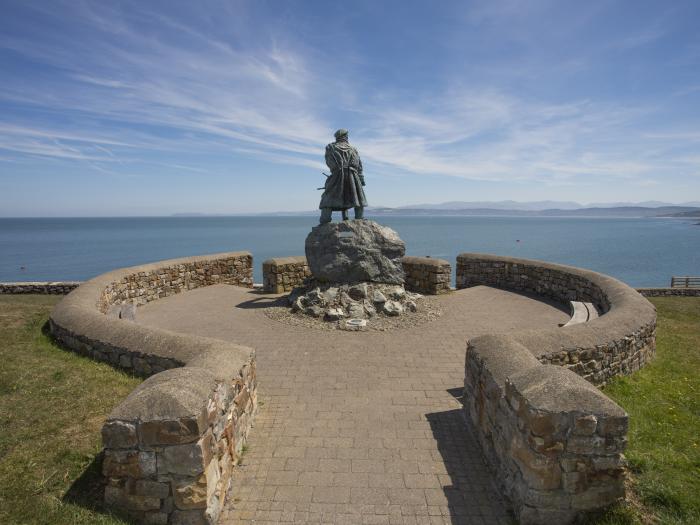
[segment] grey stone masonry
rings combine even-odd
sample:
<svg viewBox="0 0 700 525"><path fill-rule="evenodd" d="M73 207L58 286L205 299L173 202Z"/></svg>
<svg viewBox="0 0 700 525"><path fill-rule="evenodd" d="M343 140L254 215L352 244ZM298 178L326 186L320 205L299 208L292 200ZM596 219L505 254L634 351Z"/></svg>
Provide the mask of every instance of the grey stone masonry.
<svg viewBox="0 0 700 525"><path fill-rule="evenodd" d="M158 267L153 269L129 273L123 278L108 285L104 290L99 302L99 308L104 314L110 305L132 301L139 305L183 291L214 284L229 284L253 287L253 272L252 255L246 252L233 254L225 257L209 259L203 258L194 258L190 261Z"/></svg>
<svg viewBox="0 0 700 525"><path fill-rule="evenodd" d="M198 368L179 368L150 377L135 390L113 411L102 428L104 455L102 470L106 484L104 498L108 507L145 523L164 523L213 524L217 521L230 486L234 467L239 461L256 408L255 387L255 363L249 360L233 378L220 379L212 372Z"/></svg>
<svg viewBox="0 0 700 525"><path fill-rule="evenodd" d="M43 294L66 295L79 286L81 283L77 281L45 282L31 282L26 281L22 282L0 282L0 294Z"/></svg>
<svg viewBox="0 0 700 525"><path fill-rule="evenodd" d="M142 304L189 289L221 283L252 287L252 257L247 251L173 260L114 271L97 277L81 285L62 300L51 313L49 324L52 335L65 347L149 378L113 410L103 428L104 458L105 506L142 523L215 524L229 491L232 470L239 458L256 410L255 352L251 349L224 341L142 326L125 316L108 315L119 305L122 313L134 310L133 303Z"/></svg>
<svg viewBox="0 0 700 525"><path fill-rule="evenodd" d="M560 367L540 364L528 350L506 336L484 336L470 341L466 356L464 403L466 414L503 493L511 502L520 524L572 523L583 513L606 507L624 496L623 452L626 444L628 416L620 407L583 379Z"/></svg>
<svg viewBox="0 0 700 525"><path fill-rule="evenodd" d="M435 295L443 293L448 293L450 291L451 271L451 267L448 261L441 259L426 257L405 256L401 259L405 276L405 287L412 292L417 292L422 294Z"/></svg>
<svg viewBox="0 0 700 525"><path fill-rule="evenodd" d="M555 329L517 331L504 335L488 335L468 340L465 371L464 408L475 434L503 492L512 503L519 522L524 524L573 523L583 513L604 508L624 496L623 452L626 444L628 416L620 407L592 385L604 385L609 378L637 370L654 356L656 319L655 308L635 290L608 276L578 268L530 260L482 254L460 254L457 259L457 288L483 285L545 296L560 302L577 301L594 303L601 316L587 322Z"/></svg>
<svg viewBox="0 0 700 525"><path fill-rule="evenodd" d="M515 335L516 339L532 351L541 362L564 366L596 385L603 385L612 377L631 373L642 367L655 356L656 309L636 291L623 283L605 275L577 268L537 261L479 254L461 254L457 257L456 288L484 285L546 296L567 305L569 301L591 302L597 307L601 317L589 322L542 333L523 333Z"/></svg>
<svg viewBox="0 0 700 525"><path fill-rule="evenodd" d="M700 297L700 288L640 288L636 290L642 295L646 297L665 297L669 296L690 297Z"/></svg>
<svg viewBox="0 0 700 525"><path fill-rule="evenodd" d="M401 261L405 276L405 287L410 291L430 295L450 292L451 268L450 263L442 258L404 256ZM304 284L305 279L311 276L308 264L305 256L271 258L263 262L263 290L270 293L286 293Z"/></svg>
<svg viewBox="0 0 700 525"><path fill-rule="evenodd" d="M292 291L294 288L302 285L305 279L311 275L307 261L305 256L294 256L288 257L274 258L264 261L262 266L263 274L263 288L265 292L274 293L283 293Z"/></svg>

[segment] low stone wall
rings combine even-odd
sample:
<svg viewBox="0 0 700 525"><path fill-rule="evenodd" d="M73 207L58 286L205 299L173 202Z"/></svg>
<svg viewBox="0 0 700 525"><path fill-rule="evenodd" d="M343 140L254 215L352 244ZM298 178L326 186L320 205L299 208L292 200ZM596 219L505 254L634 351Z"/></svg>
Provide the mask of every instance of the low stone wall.
<svg viewBox="0 0 700 525"><path fill-rule="evenodd" d="M253 286L253 273L252 254L246 253L234 253L209 259L205 258L194 258L151 267L147 265L137 272L132 272L111 283L103 290L98 305L101 312L105 313L110 305L132 301L139 305L180 292L214 284L229 284L249 287Z"/></svg>
<svg viewBox="0 0 700 525"><path fill-rule="evenodd" d="M585 380L563 368L539 363L528 349L507 337L486 336L470 341L467 352L464 399L465 410L503 494L511 501L520 524L571 523L583 512L600 509L624 496L623 452L625 447L628 417L622 409Z"/></svg>
<svg viewBox="0 0 700 525"><path fill-rule="evenodd" d="M79 286L81 283L77 281L51 282L0 282L0 294L43 294L66 295Z"/></svg>
<svg viewBox="0 0 700 525"><path fill-rule="evenodd" d="M612 376L629 373L644 365L655 354L655 308L632 288L610 277L582 269L536 261L480 254L460 254L457 259L457 287L485 285L542 295L564 303L574 300L597 304L601 316L591 321L567 327L516 332L506 335L490 335L468 340L466 357L464 403L466 415L502 490L512 503L519 522L524 524L571 523L583 512L601 509L624 495L624 471L622 467L628 421L627 413L592 385L602 385Z"/></svg>
<svg viewBox="0 0 700 525"><path fill-rule="evenodd" d="M636 290L642 295L646 297L664 297L669 296L692 297L700 297L700 288L640 288Z"/></svg>
<svg viewBox="0 0 700 525"><path fill-rule="evenodd" d="M263 288L265 292L274 293L284 293L292 291L294 288L302 285L304 280L311 275L307 260L305 256L295 256L291 257L274 258L264 261L262 266L263 272Z"/></svg>
<svg viewBox="0 0 700 525"><path fill-rule="evenodd" d="M518 341L530 348L541 362L565 366L594 384L601 386L611 377L633 373L654 357L656 321L655 308L637 292L625 284L602 274L573 267L523 259L476 254L460 254L457 258L457 288L485 285L544 296L567 305L569 301L591 302L599 309L600 317L589 322L547 331L527 331L515 335Z"/></svg>
<svg viewBox="0 0 700 525"><path fill-rule="evenodd" d="M254 362L249 362L240 369L236 365L216 374L212 370L195 367L169 370L148 379L111 413L102 430L104 446L103 474L106 480L104 499L107 506L122 511L146 523L181 524L216 523L228 491L234 466L240 457L255 409L255 375Z"/></svg>
<svg viewBox="0 0 700 525"><path fill-rule="evenodd" d="M111 412L103 428L105 492L106 507L144 523L200 524L216 522L230 486L230 476L247 436L256 408L255 354L252 349L219 340L176 333L137 324L105 313L116 304L131 301L142 303L184 290L216 283L227 283L252 286L252 258L247 251L167 261L109 272L85 283L67 296L54 309L49 319L50 332L67 348L149 377Z"/></svg>
<svg viewBox="0 0 700 525"><path fill-rule="evenodd" d="M448 261L441 259L435 259L428 257L414 257L408 256L401 259L405 277L405 286L409 291L432 295L450 292L451 267ZM270 293L286 293L303 284L304 280L311 276L310 270L305 256L296 256L269 259L263 262L263 290Z"/></svg>
<svg viewBox="0 0 700 525"><path fill-rule="evenodd" d="M402 258L402 263L405 276L405 288L414 292L431 295L446 293L450 292L451 271L451 267L448 261L441 259L435 259L428 257L420 257L406 256Z"/></svg>

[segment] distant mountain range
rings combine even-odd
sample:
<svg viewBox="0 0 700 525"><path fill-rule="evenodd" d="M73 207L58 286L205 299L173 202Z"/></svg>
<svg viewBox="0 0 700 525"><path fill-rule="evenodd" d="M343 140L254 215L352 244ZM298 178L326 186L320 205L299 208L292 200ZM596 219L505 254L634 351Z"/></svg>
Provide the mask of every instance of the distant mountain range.
<svg viewBox="0 0 700 525"><path fill-rule="evenodd" d="M630 218L647 217L666 217L693 218L700 217L700 201L695 201L675 204L658 201L650 201L635 203L596 203L585 205L570 201L546 201L522 202L508 200L495 202L485 201L475 201L471 202L455 201L433 204L420 204L397 207L368 207L366 213L371 216L408 215L423 215L506 216L565 217L626 217ZM318 210L290 212L267 212L255 214L279 216L283 215L304 216L319 214ZM179 217L220 216L228 214L177 213L172 216ZM248 214L230 214L232 215L252 215Z"/></svg>
<svg viewBox="0 0 700 525"><path fill-rule="evenodd" d="M417 208L412 207L400 208L369 208L366 213L380 216L391 215L454 215L477 216L523 216L546 217L626 217L630 218L647 217L700 217L700 207L682 206L668 206L650 207L626 205L622 206L567 208L532 209L518 208L514 209L485 207L485 208Z"/></svg>
<svg viewBox="0 0 700 525"><path fill-rule="evenodd" d="M693 208L700 208L700 201L688 202L677 204L659 201L631 202L593 203L585 205L571 201L552 201L548 200L542 201L521 202L510 200L504 201L453 201L436 204L418 204L398 207L394 209L410 210L415 209L448 210L486 209L515 211L513 210L532 211L559 210L599 209L626 208L665 208L670 207Z"/></svg>

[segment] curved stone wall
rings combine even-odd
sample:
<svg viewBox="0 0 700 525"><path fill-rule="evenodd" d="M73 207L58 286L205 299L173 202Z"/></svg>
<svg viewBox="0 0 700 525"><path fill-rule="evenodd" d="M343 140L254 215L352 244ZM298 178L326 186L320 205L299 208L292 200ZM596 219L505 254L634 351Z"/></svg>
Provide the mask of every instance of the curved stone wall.
<svg viewBox="0 0 700 525"><path fill-rule="evenodd" d="M108 507L143 522L154 523L215 523L229 488L232 470L240 455L256 408L255 354L252 349L219 340L181 334L140 325L110 314L112 309L126 303L140 304L186 290L218 283L252 286L252 257L247 251L166 261L114 271L88 281L72 292L53 309L49 323L52 335L66 347L101 361L106 361L148 378L111 412L102 430L104 449L105 502Z"/></svg>
<svg viewBox="0 0 700 525"><path fill-rule="evenodd" d="M510 500L521 524L572 523L581 512L595 510L608 505L624 495L623 454L629 418L625 411L596 388L612 376L629 373L644 365L654 355L656 316L654 306L627 285L607 276L582 269L536 261L480 254L460 254L457 259L457 287L462 288L481 284L542 295L563 302L574 300L595 303L601 313L600 317L586 323L560 328L479 337L468 341L465 368L464 406L477 438L503 492Z"/></svg>
<svg viewBox="0 0 700 525"><path fill-rule="evenodd" d="M595 272L574 267L524 259L478 254L461 254L457 256L456 288L483 285L536 294L553 299L566 305L570 301L593 302L599 310L600 317L587 323L549 330L525 331L513 335L516 341L524 345L543 363L565 366L596 385L602 386L609 378L634 372L655 356L655 342L656 314L654 306L631 287L611 277Z"/></svg>

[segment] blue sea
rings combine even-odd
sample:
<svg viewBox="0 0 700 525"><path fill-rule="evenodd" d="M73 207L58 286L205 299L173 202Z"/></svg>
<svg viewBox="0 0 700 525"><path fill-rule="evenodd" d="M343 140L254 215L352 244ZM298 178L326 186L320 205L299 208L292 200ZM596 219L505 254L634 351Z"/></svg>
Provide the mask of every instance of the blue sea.
<svg viewBox="0 0 700 525"><path fill-rule="evenodd" d="M218 252L245 250L253 252L255 267L255 282L261 282L261 264L266 258L304 254L304 239L318 218L309 216L256 216L249 217L85 218L0 219L0 281L85 280L112 269L165 259ZM463 252L481 252L538 259L584 267L608 274L637 287L669 285L671 275L700 275L700 227L695 220L669 219L510 217L422 216L392 216L375 218L379 222L395 229L406 243L408 255L443 257L454 265L456 254Z"/></svg>

